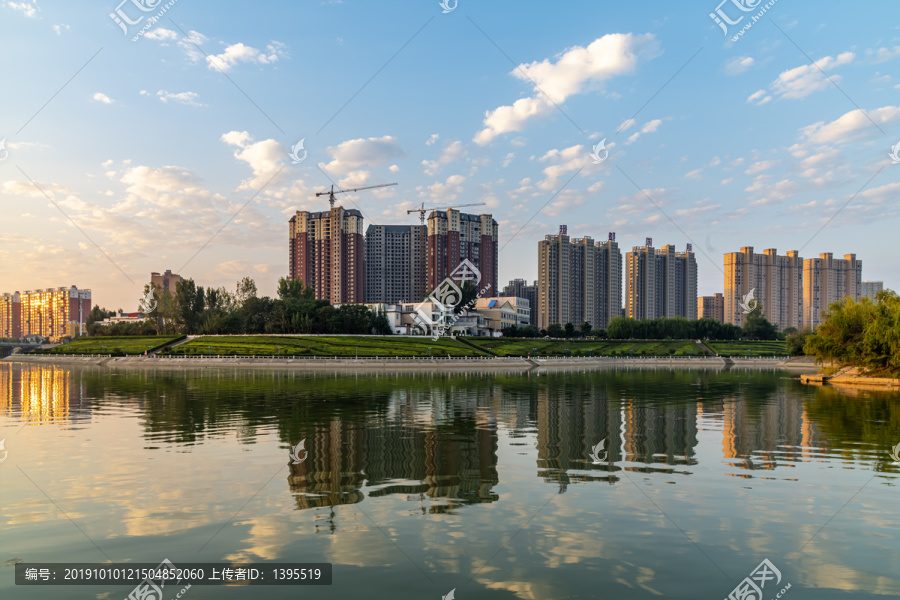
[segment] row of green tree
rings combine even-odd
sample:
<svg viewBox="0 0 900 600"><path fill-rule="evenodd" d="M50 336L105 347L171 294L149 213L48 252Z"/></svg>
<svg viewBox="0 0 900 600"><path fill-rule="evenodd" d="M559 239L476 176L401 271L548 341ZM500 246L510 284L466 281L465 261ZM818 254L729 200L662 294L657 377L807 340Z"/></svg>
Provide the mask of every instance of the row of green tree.
<svg viewBox="0 0 900 600"><path fill-rule="evenodd" d="M818 361L836 363L841 366L856 366L876 374L900 377L900 296L888 289L878 293L874 302L867 298L856 301L848 298L830 305L826 318L816 329L815 333L807 337L804 350L809 355L814 355Z"/></svg>
<svg viewBox="0 0 900 600"><path fill-rule="evenodd" d="M148 318L138 323L98 324L105 318L114 314L97 306L91 312L87 326L89 335L242 334L392 334L392 329L384 312L375 312L362 305L343 305L336 307L324 300L316 300L313 288L299 280L284 278L279 280L276 298L259 297L255 282L249 276L239 281L233 292L223 288L203 288L190 279L178 282L175 295L163 292L158 286L145 285L144 313Z"/></svg>
<svg viewBox="0 0 900 600"><path fill-rule="evenodd" d="M778 330L761 314L761 310L758 306L745 320L743 327L718 322L712 319L689 320L681 317L640 320L622 317L614 317L606 329L597 329L587 322L576 328L571 322L563 326L556 324L551 325L545 330L531 326L525 327L512 326L502 330L504 336L526 338L530 337L577 338L589 337L615 339L690 339L735 340L745 339L758 340L779 340Z"/></svg>

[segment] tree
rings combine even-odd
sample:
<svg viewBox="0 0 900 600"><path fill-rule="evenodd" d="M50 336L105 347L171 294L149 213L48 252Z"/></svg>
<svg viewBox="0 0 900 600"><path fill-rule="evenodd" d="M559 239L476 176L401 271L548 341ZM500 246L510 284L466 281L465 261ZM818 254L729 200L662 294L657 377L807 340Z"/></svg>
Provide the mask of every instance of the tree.
<svg viewBox="0 0 900 600"><path fill-rule="evenodd" d="M89 313L86 323L86 330L88 335L95 335L99 327L97 324L107 318L115 316L114 311L110 311L99 307L99 305L95 305Z"/></svg>
<svg viewBox="0 0 900 600"><path fill-rule="evenodd" d="M386 313L384 310L370 310L368 314L370 332L377 335L390 335L394 333Z"/></svg>
<svg viewBox="0 0 900 600"><path fill-rule="evenodd" d="M546 333L547 335L554 338L560 338L564 336L564 332L562 327L558 324L552 324L547 328Z"/></svg>
<svg viewBox="0 0 900 600"><path fill-rule="evenodd" d="M602 339L606 339L607 337L607 332L605 329L601 329L597 328L599 329L593 329L590 333L591 337Z"/></svg>
<svg viewBox="0 0 900 600"><path fill-rule="evenodd" d="M565 335L566 338L570 338L574 337L575 329L573 324L571 323L566 323L564 327Z"/></svg>
<svg viewBox="0 0 900 600"><path fill-rule="evenodd" d="M580 329L581 337L588 337L591 333L592 327L591 323L585 322L581 325Z"/></svg>
<svg viewBox="0 0 900 600"><path fill-rule="evenodd" d="M201 286L197 286L192 279L179 281L176 287L176 300L177 304L179 325L183 328L183 332L189 334L194 334L198 332L201 322L201 318L205 305L205 297L204 290Z"/></svg>
<svg viewBox="0 0 900 600"><path fill-rule="evenodd" d="M796 328L788 328L793 330L786 337L786 345L789 355L794 356L800 356L804 354L804 348L807 338L812 335L812 331L808 327L798 331Z"/></svg>
<svg viewBox="0 0 900 600"><path fill-rule="evenodd" d="M746 318L742 331L742 336L745 339L758 340L774 340L778 337L776 328L762 315L760 307L758 305Z"/></svg>

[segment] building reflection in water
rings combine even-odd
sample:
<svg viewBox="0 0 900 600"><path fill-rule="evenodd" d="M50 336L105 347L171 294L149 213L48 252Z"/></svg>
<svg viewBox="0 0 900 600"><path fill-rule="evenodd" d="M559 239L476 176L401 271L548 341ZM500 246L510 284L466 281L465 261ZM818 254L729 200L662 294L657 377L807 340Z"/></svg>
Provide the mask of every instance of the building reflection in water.
<svg viewBox="0 0 900 600"><path fill-rule="evenodd" d="M86 400L84 381L69 369L51 366L15 365L8 363L0 363L0 413L20 420L23 425L37 425L50 423L75 422L83 415L90 415L90 405Z"/></svg>
<svg viewBox="0 0 900 600"><path fill-rule="evenodd" d="M821 440L837 435L827 420L809 417L822 405L834 412L829 397L805 397L775 373L748 386L746 375L725 372L661 371L657 373L617 370L541 374L429 373L357 376L355 381L349 377L227 372L190 374L109 372L31 365L0 363L0 414L21 418L24 425L74 421L82 414L90 415L91 402L126 402L144 416L143 428L155 440L192 445L221 430L233 429L246 445L254 444L271 426L282 440L295 444L305 437L308 456L301 464L290 464L287 482L298 510L331 507L394 495L420 504L414 509L437 513L472 504L497 502L499 430L503 430L504 446L525 455L534 452L537 477L558 485L560 494L572 483L596 481L619 482L622 470L687 474L686 466L696 465L700 435L737 471L729 474L750 477L753 469L771 470L815 457ZM599 465L590 459L592 448L603 442Z"/></svg>

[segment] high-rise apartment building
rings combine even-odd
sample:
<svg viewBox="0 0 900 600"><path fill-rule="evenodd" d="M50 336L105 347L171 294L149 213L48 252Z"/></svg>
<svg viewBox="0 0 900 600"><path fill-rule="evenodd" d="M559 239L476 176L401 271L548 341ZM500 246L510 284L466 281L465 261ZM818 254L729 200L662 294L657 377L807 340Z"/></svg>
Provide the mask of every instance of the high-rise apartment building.
<svg viewBox="0 0 900 600"><path fill-rule="evenodd" d="M366 231L365 245L366 253L366 295L368 303L381 303L396 304L423 301L430 290L426 290L427 229L422 225L369 225Z"/></svg>
<svg viewBox="0 0 900 600"><path fill-rule="evenodd" d="M363 216L360 211L337 206L328 211L316 212L298 211L289 221L289 273L291 278L300 280L314 288L316 299L327 300L333 304L352 303L363 303L365 299L365 257L363 227Z"/></svg>
<svg viewBox="0 0 900 600"><path fill-rule="evenodd" d="M523 298L528 300L530 308L528 325L533 326L537 326L538 310L538 282L534 281L532 285L528 285L527 281L523 279L513 279L503 289L500 295L504 297L508 297Z"/></svg>
<svg viewBox="0 0 900 600"><path fill-rule="evenodd" d="M537 312L537 326L544 329L554 324L563 325L571 323L577 327L586 321L596 328L605 328L612 318L619 315L622 298L621 284L622 258L614 233L610 233L608 242L594 242L590 237L569 239L566 226L561 226L559 235L548 235L538 243L539 278L537 288L537 307L532 309L532 313Z"/></svg>
<svg viewBox="0 0 900 600"><path fill-rule="evenodd" d="M763 254L754 253L753 247L742 247L740 252L724 254L724 318L726 323L742 326L748 313L746 307L761 306L762 313L766 319L780 329L801 327L804 302L804 269L803 260L796 251L789 251L786 256L779 256L776 249L766 249Z"/></svg>
<svg viewBox="0 0 900 600"><path fill-rule="evenodd" d="M856 254L846 254L843 259L834 259L832 253L822 253L819 258L803 260L803 327L814 328L823 322L822 314L828 311L829 305L846 297L859 301L862 288L862 261L856 259Z"/></svg>
<svg viewBox="0 0 900 600"><path fill-rule="evenodd" d="M80 290L74 285L69 288L63 287L46 289L30 290L23 293L3 294L0 298L0 337L18 338L33 335L38 335L52 341L57 341L61 338L82 335L86 332L86 323L91 310L91 290Z"/></svg>
<svg viewBox="0 0 900 600"><path fill-rule="evenodd" d="M162 292L166 292L172 295L175 295L177 291L177 284L184 280L179 274L173 274L171 270L167 270L162 274L155 272L151 273L151 285L160 287Z"/></svg>
<svg viewBox="0 0 900 600"><path fill-rule="evenodd" d="M884 290L884 285L882 281L862 281L861 283L860 298L866 297L874 302L878 292Z"/></svg>
<svg viewBox="0 0 900 600"><path fill-rule="evenodd" d="M467 259L477 267L481 274L480 288L490 284L488 295L496 295L498 288L498 224L490 214L472 215L452 209L444 211L434 211L428 216L426 284L429 292L434 289L458 267L463 260Z"/></svg>
<svg viewBox="0 0 900 600"><path fill-rule="evenodd" d="M697 302L697 319L711 319L724 324L724 297L722 293L716 293L712 296L706 296L698 297Z"/></svg>
<svg viewBox="0 0 900 600"><path fill-rule="evenodd" d="M637 246L625 255L626 271L625 275L626 289L626 316L637 319L643 319L683 317L689 319L697 319L697 266L695 257L690 247L684 252L677 252L674 246L667 245L659 249L653 249L651 237L647 239L644 247Z"/></svg>
<svg viewBox="0 0 900 600"><path fill-rule="evenodd" d="M3 293L0 297L0 338L18 338L22 337L21 322L21 301L19 292L18 291L13 294Z"/></svg>

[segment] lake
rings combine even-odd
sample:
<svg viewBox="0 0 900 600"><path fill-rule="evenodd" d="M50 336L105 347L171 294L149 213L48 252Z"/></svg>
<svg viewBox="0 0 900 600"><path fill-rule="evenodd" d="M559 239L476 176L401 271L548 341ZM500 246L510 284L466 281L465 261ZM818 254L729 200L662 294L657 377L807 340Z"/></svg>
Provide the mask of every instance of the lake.
<svg viewBox="0 0 900 600"><path fill-rule="evenodd" d="M147 371L0 363L0 440L6 439L0 466L0 595L4 600L64 598L123 599L134 586L13 586L15 562L148 563L333 563L332 586L191 586L182 599L439 599L453 592L454 599L722 599L758 584L764 598L804 599L900 597L900 469L889 453L900 441L900 393L805 386L780 369L679 369L626 367L548 372L309 372L215 369ZM167 585L165 600L179 591Z"/></svg>

